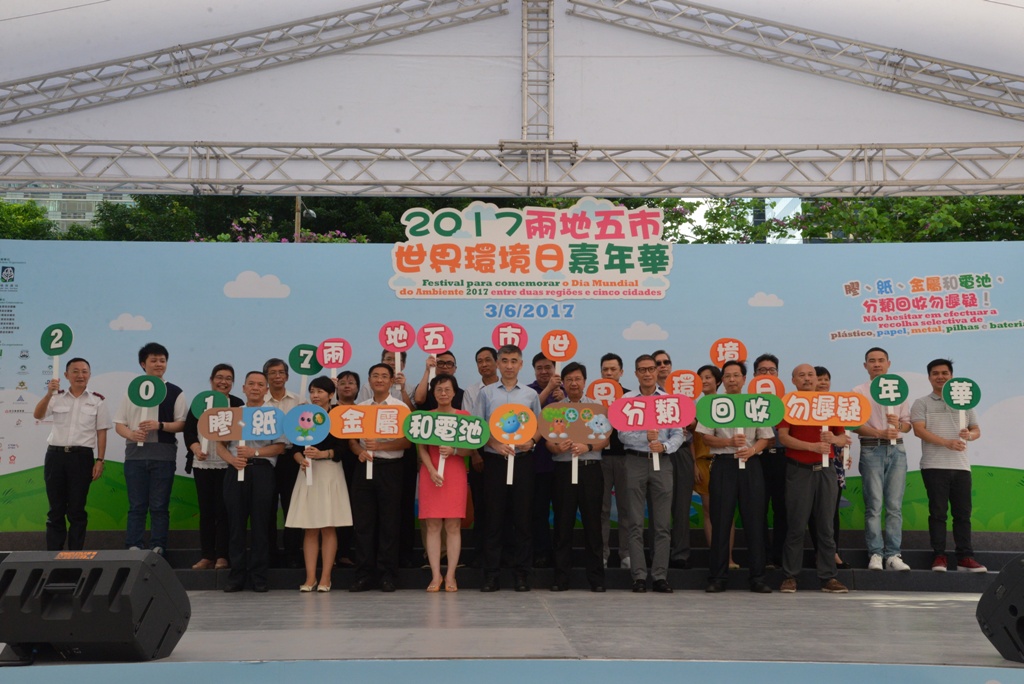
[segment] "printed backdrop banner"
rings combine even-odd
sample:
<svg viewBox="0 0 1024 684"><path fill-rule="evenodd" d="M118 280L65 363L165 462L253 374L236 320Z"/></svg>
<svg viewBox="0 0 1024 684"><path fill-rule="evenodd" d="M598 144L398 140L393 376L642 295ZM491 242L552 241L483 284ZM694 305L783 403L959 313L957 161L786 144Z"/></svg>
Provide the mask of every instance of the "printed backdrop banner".
<svg viewBox="0 0 1024 684"><path fill-rule="evenodd" d="M357 372L365 386L367 369L380 358L379 329L388 321L407 321L416 329L440 320L451 329L461 385L476 383L474 355L499 327L517 326L530 340L522 380L535 380L529 360L546 331L568 330L579 343L573 359L587 366L591 382L600 376L600 356L613 351L624 359L623 387L636 390L635 357L662 348L670 353L675 369L696 369L708 362L708 350L724 337L744 342L750 367L761 352L777 354L786 393L794 390L789 373L800 362L828 367L834 392L845 392L869 379L862 365L866 350L877 345L890 352L891 370L908 381L910 402L929 393L925 364L938 357L955 360L954 376L970 378L985 390L977 410L983 437L968 447L974 470L974 529L1024 531L1024 473L1019 457L1018 418L1024 414L1024 392L1014 369L1024 324L1024 243L895 245L748 245L668 247L660 242L660 215L622 209L602 200L584 200L571 209L506 210L478 203L463 211L409 212L404 217L408 241L394 245L175 244L0 241L0 531L43 531L47 505L41 472L49 423L32 418L52 371L53 358L40 351L40 334L57 320L74 330L74 347L58 361L84 356L92 365L92 388L106 397L113 415L131 380L142 373L135 356L142 344L158 340L171 352L165 378L191 397L208 388L211 367L224 361L235 367L234 395L240 396L245 373L272 357L286 358L296 344L347 339L351 355L344 369ZM127 508L123 477L124 440L109 432L106 471L89 493L90 529L123 529ZM903 518L906 529L927 530L927 504L919 473L920 441L911 435L906 440L910 471ZM184 445L172 503L172 526L196 527L195 486L183 472ZM842 525L848 529L863 525L856 442ZM424 376L427 353L411 347L405 371L411 388ZM289 387L297 392L301 378L293 373Z"/></svg>

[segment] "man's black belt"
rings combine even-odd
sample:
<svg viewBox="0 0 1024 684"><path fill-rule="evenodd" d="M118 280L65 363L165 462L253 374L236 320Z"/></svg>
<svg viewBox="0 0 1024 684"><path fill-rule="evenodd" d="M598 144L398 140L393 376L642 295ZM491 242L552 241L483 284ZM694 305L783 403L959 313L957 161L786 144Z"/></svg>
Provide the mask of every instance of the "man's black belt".
<svg viewBox="0 0 1024 684"><path fill-rule="evenodd" d="M887 439L873 438L861 438L859 443L863 446L871 446L890 445L891 440ZM896 441L896 445L903 444L903 439L899 437Z"/></svg>
<svg viewBox="0 0 1024 684"><path fill-rule="evenodd" d="M642 451L631 449L626 449L626 454L632 454L649 458L653 457L655 453L662 453L660 452L656 452ZM667 452L664 453L667 455Z"/></svg>
<svg viewBox="0 0 1024 684"><path fill-rule="evenodd" d="M819 471L825 469L821 462L813 463L804 463L791 458L787 458L787 461L791 464L798 467L815 471ZM830 458L830 465L831 463L831 456Z"/></svg>
<svg viewBox="0 0 1024 684"><path fill-rule="evenodd" d="M92 453L93 451L92 447L76 446L52 446L52 445L47 448L47 452L74 453Z"/></svg>

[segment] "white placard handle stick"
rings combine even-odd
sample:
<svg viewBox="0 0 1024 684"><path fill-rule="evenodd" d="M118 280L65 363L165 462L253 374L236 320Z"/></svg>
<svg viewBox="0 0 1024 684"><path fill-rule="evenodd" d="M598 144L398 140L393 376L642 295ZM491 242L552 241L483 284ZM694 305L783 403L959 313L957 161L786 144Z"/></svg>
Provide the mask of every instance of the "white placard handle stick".
<svg viewBox="0 0 1024 684"><path fill-rule="evenodd" d="M402 374L402 361L401 352L394 352L395 368L395 374Z"/></svg>
<svg viewBox="0 0 1024 684"><path fill-rule="evenodd" d="M852 466L852 460L850 454L850 448L848 444L847 446L843 447L843 462L844 470L849 470Z"/></svg>
<svg viewBox="0 0 1024 684"><path fill-rule="evenodd" d="M366 480L373 480L373 463L372 459L374 455L372 451L368 451L370 458L366 462Z"/></svg>
<svg viewBox="0 0 1024 684"><path fill-rule="evenodd" d="M308 376L302 375L301 377L299 399L300 403L305 403L307 400L307 396Z"/></svg>
<svg viewBox="0 0 1024 684"><path fill-rule="evenodd" d="M244 476L245 470L244 468L237 470L237 482L244 482L245 478ZM239 440L238 445L240 447L246 446L245 440Z"/></svg>
<svg viewBox="0 0 1024 684"><path fill-rule="evenodd" d="M53 363L52 376L54 380L59 380L59 363L60 355L53 355ZM57 392L52 392L55 394Z"/></svg>
<svg viewBox="0 0 1024 684"><path fill-rule="evenodd" d="M967 412L963 410L958 410L959 418L959 429L963 430L967 428ZM965 440L960 439L964 442Z"/></svg>
<svg viewBox="0 0 1024 684"><path fill-rule="evenodd" d="M832 450L830 444L828 451L822 454L822 468L827 468L829 464L830 456ZM822 431L828 431L828 426L823 426Z"/></svg>
<svg viewBox="0 0 1024 684"><path fill-rule="evenodd" d="M660 471L660 452L652 452L653 460L653 471Z"/></svg>
<svg viewBox="0 0 1024 684"><path fill-rule="evenodd" d="M887 408L887 415L892 415L896 412L895 411L894 407L890 406L888 407ZM891 441L890 439L890 445L894 446L898 443L896 439L892 439Z"/></svg>
<svg viewBox="0 0 1024 684"><path fill-rule="evenodd" d="M312 459L307 458L307 465L305 470L305 474L306 486L310 486L313 484L312 463L313 463Z"/></svg>
<svg viewBox="0 0 1024 684"><path fill-rule="evenodd" d="M571 484L576 485L578 484L579 460L578 456L575 454L571 454Z"/></svg>
<svg viewBox="0 0 1024 684"><path fill-rule="evenodd" d="M330 370L330 377L333 381L337 379L337 373L338 369L336 367L332 367Z"/></svg>
<svg viewBox="0 0 1024 684"><path fill-rule="evenodd" d="M439 476L444 477L445 464L447 456L443 454L439 454L439 462L437 470Z"/></svg>
<svg viewBox="0 0 1024 684"><path fill-rule="evenodd" d="M209 440L204 437L200 437L201 452L208 454L207 455L209 458Z"/></svg>
<svg viewBox="0 0 1024 684"><path fill-rule="evenodd" d="M142 409L142 421L141 422L150 420L150 416L151 410L148 406ZM138 447L142 447L144 444L143 440L136 443Z"/></svg>
<svg viewBox="0 0 1024 684"><path fill-rule="evenodd" d="M506 478L506 485L510 486L513 484L514 462L515 455L511 456L506 456L507 467Z"/></svg>
<svg viewBox="0 0 1024 684"><path fill-rule="evenodd" d="M738 469L744 470L746 466L746 461L737 457L738 463ZM734 428L733 436L739 435L742 428Z"/></svg>
<svg viewBox="0 0 1024 684"><path fill-rule="evenodd" d="M428 383L433 381L436 376L436 362L437 356L434 354L430 354L431 358L435 361L435 365L430 367L428 373Z"/></svg>

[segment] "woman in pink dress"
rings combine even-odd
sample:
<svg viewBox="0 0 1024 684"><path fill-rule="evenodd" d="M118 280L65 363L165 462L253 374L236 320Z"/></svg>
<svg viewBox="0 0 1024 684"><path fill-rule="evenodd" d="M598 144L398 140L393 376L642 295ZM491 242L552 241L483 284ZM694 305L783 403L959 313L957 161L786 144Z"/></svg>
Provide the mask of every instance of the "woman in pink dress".
<svg viewBox="0 0 1024 684"><path fill-rule="evenodd" d="M425 544L432 577L427 592L438 592L443 582L446 591L454 592L458 590L455 575L461 548L461 523L466 514L467 490L467 475L465 457L471 450L433 445L418 445L418 451L422 465L419 480L419 516L426 526ZM437 402L436 412L441 413L468 415L465 411L454 409L452 403L456 393L455 379L451 375L439 374L430 382L429 391ZM440 563L442 526L446 530L447 546L447 572L442 580ZM445 461L443 478L438 470L442 457Z"/></svg>

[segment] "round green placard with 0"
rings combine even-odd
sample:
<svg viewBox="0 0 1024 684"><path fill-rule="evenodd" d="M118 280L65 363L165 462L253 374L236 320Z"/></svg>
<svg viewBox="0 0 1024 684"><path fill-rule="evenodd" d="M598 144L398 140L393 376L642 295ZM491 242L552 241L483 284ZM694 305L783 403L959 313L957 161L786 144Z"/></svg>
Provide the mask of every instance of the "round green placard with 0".
<svg viewBox="0 0 1024 684"><path fill-rule="evenodd" d="M58 323L49 326L43 331L40 342L44 354L52 356L59 356L65 354L71 346L73 339L73 335L71 329L68 325L62 323Z"/></svg>
<svg viewBox="0 0 1024 684"><path fill-rule="evenodd" d="M156 376L142 375L132 380L128 387L128 399L134 404L141 407L156 407L163 401L167 394L166 385L162 379Z"/></svg>

